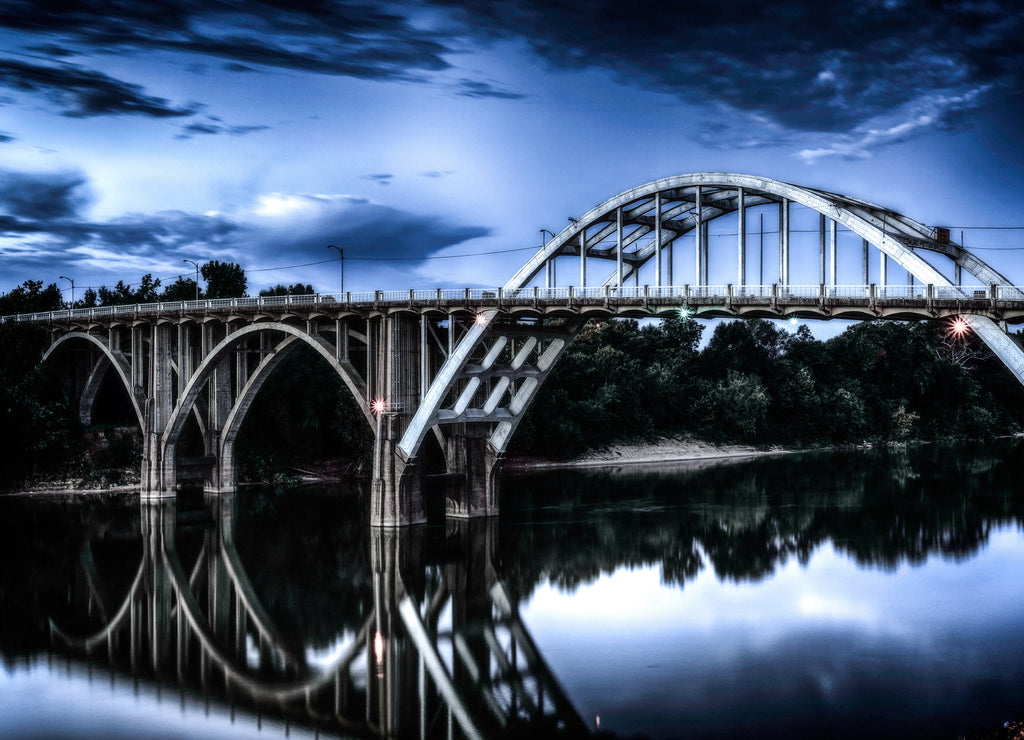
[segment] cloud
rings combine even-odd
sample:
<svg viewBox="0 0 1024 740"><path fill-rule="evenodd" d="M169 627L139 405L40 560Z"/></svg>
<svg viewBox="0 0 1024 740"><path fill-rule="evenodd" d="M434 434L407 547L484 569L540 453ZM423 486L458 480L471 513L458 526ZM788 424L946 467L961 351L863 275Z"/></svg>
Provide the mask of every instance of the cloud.
<svg viewBox="0 0 1024 740"><path fill-rule="evenodd" d="M156 6L143 0L128 0L114 4L84 0L49 11L30 2L7 3L0 11L0 27L31 33L45 33L50 44L81 49L124 53L158 49L223 58L233 65L252 65L312 71L372 79L416 79L422 72L443 70L450 66L443 56L449 52L444 33L423 28L405 16L364 0L325 3L320 0L295 0L286 4L271 0L253 0L242 5L230 0L168 0Z"/></svg>
<svg viewBox="0 0 1024 740"><path fill-rule="evenodd" d="M835 157L849 160L869 158L876 151L930 132L957 130L965 126L970 114L979 104L981 99L987 91L987 86L956 96L935 95L916 102L899 115L886 117L857 128L849 134L833 137L824 145L802 149L797 153L797 157L808 163L814 163L821 159Z"/></svg>
<svg viewBox="0 0 1024 740"><path fill-rule="evenodd" d="M247 207L226 212L192 213L177 211L126 214L106 221L92 221L83 216L89 179L80 172L27 173L0 170L0 249L8 279L13 286L27 279L39 279L39 270L74 275L100 283L130 282L148 271L159 277L174 273L182 258L234 260L251 270L323 260L326 244L343 244L348 259L385 260L374 264L374 269L391 264L389 260L423 257L490 233L486 227L456 224L436 215L412 213L349 195L274 193L259 197Z"/></svg>
<svg viewBox="0 0 1024 740"><path fill-rule="evenodd" d="M427 171L420 173L423 177L434 179L439 179L454 174L454 171L448 170L442 171Z"/></svg>
<svg viewBox="0 0 1024 740"><path fill-rule="evenodd" d="M16 137L9 133L8 132L0 131L0 143L6 143L11 142L16 140Z"/></svg>
<svg viewBox="0 0 1024 740"><path fill-rule="evenodd" d="M91 201L86 174L73 170L50 173L29 173L0 169L0 211L14 217L30 220L48 221L80 217L81 210Z"/></svg>
<svg viewBox="0 0 1024 740"><path fill-rule="evenodd" d="M161 118L193 115L199 106L183 108L174 107L164 98L146 95L142 86L115 79L96 71L83 69L75 65L41 66L8 59L0 59L0 85L27 92L40 94L58 106L64 116L78 118L106 115L139 115Z"/></svg>
<svg viewBox="0 0 1024 740"><path fill-rule="evenodd" d="M759 115L791 131L847 133L881 115L890 114L924 96L952 96L987 85L1020 90L1024 66L1024 9L1016 0L952 3L911 0L898 4L864 0L837 0L827 3L787 0L768 3L740 0L731 4L665 3L660 0L639 0L626 4L610 0L581 3L551 3L546 0L512 0L498 4L483 0L435 0L436 4L448 7L458 20L480 37L522 39L552 66L568 69L606 69L625 84L669 93L689 102L720 104L737 111Z"/></svg>
<svg viewBox="0 0 1024 740"><path fill-rule="evenodd" d="M326 244L340 244L346 249L346 258L396 258L425 257L440 250L492 233L485 227L453 224L439 216L412 213L353 196L333 194L274 194L263 197L245 220L246 238L254 247L255 251L273 264L280 264L282 254L299 259L323 259Z"/></svg>
<svg viewBox="0 0 1024 740"><path fill-rule="evenodd" d="M269 129L271 127L264 125L224 125L214 116L205 121L196 121L183 126L181 132L175 136L176 139L185 140L193 138L197 135L219 135L240 136Z"/></svg>
<svg viewBox="0 0 1024 740"><path fill-rule="evenodd" d="M464 78L458 81L454 86L455 94L462 97L479 98L487 98L508 99L512 100L521 99L527 96L522 94L504 90L492 83Z"/></svg>
<svg viewBox="0 0 1024 740"><path fill-rule="evenodd" d="M381 185L390 185L394 175L389 173L380 173L376 174L371 174L363 175L362 179L370 180L376 182Z"/></svg>
<svg viewBox="0 0 1024 740"><path fill-rule="evenodd" d="M431 82L435 74L452 68L449 58L506 38L560 69L606 69L624 84L763 119L786 131L848 135L921 99L936 96L955 97L975 89L1020 91L1024 60L1024 8L1015 0L936 3L932 0L836 0L827 3L787 0L766 3L750 0L713 4L602 0L586 3L553 3L548 0L426 0L413 4L381 4L358 0L296 0L285 5L275 0L253 0L241 6L232 0L167 0L159 4L130 0L112 5L94 0L78 0L51 12L27 2L6 3L0 11L0 27L43 36L55 54L92 53L140 54L162 51L222 59L227 68L240 71L262 68L298 70L376 80ZM185 115L190 111L147 96L138 87L120 83L112 98L124 102L68 105L69 115L148 111L152 115ZM85 77L78 88L38 81L34 76L55 69L73 79L72 69L23 66L6 75L62 101L80 99L92 84L105 89L118 81ZM458 97L515 99L525 96L488 80L463 77L447 85Z"/></svg>

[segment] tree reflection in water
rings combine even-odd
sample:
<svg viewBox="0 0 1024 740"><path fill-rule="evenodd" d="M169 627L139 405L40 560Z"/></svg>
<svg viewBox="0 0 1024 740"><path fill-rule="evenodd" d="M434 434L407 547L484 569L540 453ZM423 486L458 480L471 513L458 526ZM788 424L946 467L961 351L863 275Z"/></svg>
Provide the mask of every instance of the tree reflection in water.
<svg viewBox="0 0 1024 740"><path fill-rule="evenodd" d="M0 650L8 666L22 656L59 654L246 711L309 727L318 733L370 736L480 736L560 730L569 735L589 733L519 614L519 606L544 583L571 590L623 568L659 566L663 582L682 590L708 569L722 582L759 582L793 559L805 564L826 543L863 567L887 569L936 557L963 559L981 550L995 527L1024 523L1024 501L1014 472L1020 469L1022 445L1002 444L988 450L938 447L799 455L654 473L568 473L515 477L504 483L501 519L388 530L369 528L359 493L334 490L248 491L232 496L182 495L176 503L146 504L121 496L0 498Z"/></svg>

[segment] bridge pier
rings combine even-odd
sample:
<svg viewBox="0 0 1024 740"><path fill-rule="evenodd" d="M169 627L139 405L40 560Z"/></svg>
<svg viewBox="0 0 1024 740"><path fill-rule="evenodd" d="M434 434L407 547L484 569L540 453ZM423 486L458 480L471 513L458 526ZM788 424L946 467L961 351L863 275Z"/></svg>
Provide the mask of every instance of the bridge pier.
<svg viewBox="0 0 1024 740"><path fill-rule="evenodd" d="M451 424L447 429L445 449L446 464L449 473L462 473L465 481L455 484L446 499L446 514L451 517L464 518L498 515L499 480L502 458L488 442L491 435L490 423L464 423Z"/></svg>
<svg viewBox="0 0 1024 740"><path fill-rule="evenodd" d="M164 456L163 434L171 413L173 395L171 358L172 346L172 327L168 324L155 324L151 328L148 363L148 390L143 418L143 436L145 448L142 465L141 494L143 499L155 499L175 496L176 492L176 461L173 455ZM141 354L143 343L140 338L136 351ZM133 353L133 368L141 364Z"/></svg>

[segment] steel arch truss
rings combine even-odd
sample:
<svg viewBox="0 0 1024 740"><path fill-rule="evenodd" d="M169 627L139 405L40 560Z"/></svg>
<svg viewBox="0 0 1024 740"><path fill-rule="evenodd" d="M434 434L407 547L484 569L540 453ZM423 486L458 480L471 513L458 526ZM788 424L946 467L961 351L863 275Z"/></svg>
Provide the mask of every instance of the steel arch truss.
<svg viewBox="0 0 1024 740"><path fill-rule="evenodd" d="M655 287L681 285L673 279L671 249L683 236L694 236L696 288L707 285L711 252L707 224L729 214L738 214L736 252L736 287L749 285L746 274L747 209L774 205L779 210L779 282L783 288L790 283L790 206L795 203L821 214L821 283L825 283L826 222L832 262L832 285L836 282L837 231L840 225L863 239L866 284L868 247L882 254L882 284L888 259L893 261L925 286L956 286L920 253L941 253L955 264L957 286L963 270L985 286L1013 284L984 261L950 240L948 230L926 226L899 213L858 199L761 177L728 173L698 173L665 178L625 191L594 207L546 243L500 290L507 299L525 296L541 279L550 293L556 284L555 261L572 256L579 260L579 281L559 279L557 284L587 288L588 259L610 267L601 284L605 298L632 277L637 283L641 267L653 262ZM474 452L486 492L484 500L452 512L471 515L497 513L493 471L527 406L583 322L578 318L563 321L562 325L512 323L505 311L485 310L443 363L395 448L404 461L414 459L428 430L445 424L485 427L474 435L463 428L459 436L487 446ZM1024 384L1024 352L989 316L971 315L966 317L973 330ZM473 463L460 463L448 441L448 471L471 470ZM669 250L667 274L663 254Z"/></svg>

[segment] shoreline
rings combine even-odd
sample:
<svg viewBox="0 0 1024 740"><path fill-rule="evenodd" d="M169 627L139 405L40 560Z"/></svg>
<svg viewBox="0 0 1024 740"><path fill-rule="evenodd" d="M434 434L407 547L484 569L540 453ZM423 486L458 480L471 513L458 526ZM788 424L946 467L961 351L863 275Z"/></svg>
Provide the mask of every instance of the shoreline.
<svg viewBox="0 0 1024 740"><path fill-rule="evenodd" d="M812 451L808 449L797 450L779 447L764 448L748 445L717 445L696 440L664 439L657 442L615 445L599 450L594 450L580 457L563 460L524 457L512 458L506 461L502 471L517 474L562 469L612 468L685 463L699 465L720 462L736 462L748 459Z"/></svg>
<svg viewBox="0 0 1024 740"><path fill-rule="evenodd" d="M613 445L599 450L593 450L579 457L563 460L522 456L508 457L502 467L502 472L518 475L555 470L588 469L611 469L641 467L682 466L688 468L800 453L830 451L835 452L867 449L878 446L870 443L795 449L776 446L766 447L730 444L719 445L698 440L669 438L651 442ZM26 496L68 493L81 494L99 494L128 492L139 489L139 484L122 484L101 488L76 489L69 485L67 481L46 481L20 490L0 491L0 496ZM339 482L338 477L303 478L298 484ZM1024 434L1002 435L996 439L1023 438ZM905 442L901 446L930 443L920 440ZM244 482L239 487L267 484L256 482Z"/></svg>

